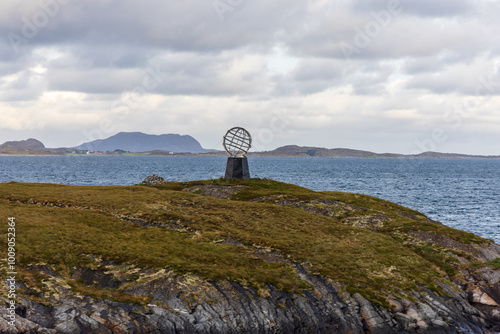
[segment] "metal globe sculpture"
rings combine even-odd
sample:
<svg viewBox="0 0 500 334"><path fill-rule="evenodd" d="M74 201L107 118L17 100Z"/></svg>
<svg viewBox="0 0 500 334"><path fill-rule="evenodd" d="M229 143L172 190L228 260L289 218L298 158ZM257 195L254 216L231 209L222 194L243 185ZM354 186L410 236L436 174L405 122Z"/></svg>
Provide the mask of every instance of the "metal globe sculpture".
<svg viewBox="0 0 500 334"><path fill-rule="evenodd" d="M226 151L231 157L243 157L249 150L251 148L252 140L250 133L246 129L239 127L234 127L227 131L224 137L223 144Z"/></svg>
<svg viewBox="0 0 500 334"><path fill-rule="evenodd" d="M225 174L225 179L231 179L235 178L240 179L250 179L250 174L247 159L245 155L249 150L251 148L252 140L250 133L242 127L233 127L224 135L223 142L224 148L229 155L227 162Z"/></svg>

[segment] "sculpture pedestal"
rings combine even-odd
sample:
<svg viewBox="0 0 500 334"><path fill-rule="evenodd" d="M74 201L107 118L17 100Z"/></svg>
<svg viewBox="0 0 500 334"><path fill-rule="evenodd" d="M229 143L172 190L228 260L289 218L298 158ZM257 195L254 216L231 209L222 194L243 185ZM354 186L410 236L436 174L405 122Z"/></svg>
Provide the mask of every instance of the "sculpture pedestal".
<svg viewBox="0 0 500 334"><path fill-rule="evenodd" d="M246 157L228 157L225 173L225 178L228 179L236 178L241 179L250 179L250 175L249 171L248 162Z"/></svg>

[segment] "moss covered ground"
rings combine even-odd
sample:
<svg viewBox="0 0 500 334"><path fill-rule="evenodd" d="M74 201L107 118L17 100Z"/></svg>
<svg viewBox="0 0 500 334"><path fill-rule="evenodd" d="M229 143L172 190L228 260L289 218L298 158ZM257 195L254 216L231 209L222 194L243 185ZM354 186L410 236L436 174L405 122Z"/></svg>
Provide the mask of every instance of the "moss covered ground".
<svg viewBox="0 0 500 334"><path fill-rule="evenodd" d="M372 301L383 303L386 294L400 295L423 286L440 292L436 281L447 281L455 275L460 267L457 258L471 257L469 249L492 242L469 233L452 229L429 219L419 212L370 196L336 192L316 192L293 185L262 179L230 181L220 179L181 183L173 182L156 186L77 186L46 184L0 183L0 218L4 221L1 238L6 241L7 217L16 217L17 266L29 288L45 280L27 269L36 264L48 264L76 291L83 294L91 293L84 283L70 278L78 267L96 268L103 259L117 264L156 270L167 269L179 274L195 274L209 280L230 280L255 289L262 289L269 285L286 291L299 293L312 287L297 275L295 264L299 264L311 272L326 276L340 283L351 293L359 292ZM118 300L144 302L148 299L120 294L119 289L100 289L91 294ZM452 245L462 245L464 249L423 241L418 235L435 236L450 241ZM0 249L1 258L5 258L6 245ZM279 254L275 259L261 254ZM129 278L129 286L136 278Z"/></svg>

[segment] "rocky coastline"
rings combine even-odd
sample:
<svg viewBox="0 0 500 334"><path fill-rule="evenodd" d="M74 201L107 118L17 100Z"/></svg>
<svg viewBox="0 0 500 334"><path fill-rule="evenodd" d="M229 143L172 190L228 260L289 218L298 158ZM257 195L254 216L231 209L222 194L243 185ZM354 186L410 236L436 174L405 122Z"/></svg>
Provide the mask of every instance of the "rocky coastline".
<svg viewBox="0 0 500 334"><path fill-rule="evenodd" d="M306 292L302 295L284 293L270 287L266 296L262 296L256 291L228 281L216 282L206 281L196 276L178 277L168 272L148 282L129 288L127 292L153 296L154 303L143 306L77 296L64 286L58 287L58 295L54 296L51 305L43 305L24 298L16 306L16 324L11 327L5 319L8 313L6 307L1 307L0 327L4 333L191 333L373 333L492 333L500 331L500 315L498 303L500 280L500 272L487 269L476 273L464 272L464 282L442 286L450 295L445 297L437 295L428 289L423 292L412 292L411 299L388 299L392 309L386 309L370 302L358 293L353 295L341 292L341 288L329 279L309 274L304 268L298 268L300 275L314 287L314 293ZM103 271L96 270L82 275L92 276L92 283L105 285L109 279ZM51 273L50 267L40 267L35 269ZM461 287L463 291L456 293L456 287Z"/></svg>
<svg viewBox="0 0 500 334"><path fill-rule="evenodd" d="M318 272L311 262L297 260L277 247L266 247L227 237L211 242L240 250L244 249L263 265L281 264L290 268L309 288L289 292L268 283L257 287L230 279L211 279L195 273L186 272L181 274L170 268L148 268L95 256L91 265L78 264L67 270L49 262L25 264L26 280L16 280L16 290L20 292L15 304L15 324L9 324L8 300L3 297L0 307L0 329L4 333L229 333L500 333L500 246L489 241L468 243L452 237L422 230L408 232L404 243L442 249L454 267L453 275L442 274L443 279L430 279L428 285L415 284L414 288L403 291L383 291L384 300L379 302L366 293L348 291L345 283ZM252 202L284 209L335 219L351 224L355 230L360 229L381 234L390 219L383 214L359 216L359 212L367 212L364 208L339 201L286 197L283 193L250 198ZM63 210L99 211L104 214L111 214L122 222L138 225L144 230L160 224L165 228L196 235L195 227L179 220L164 222L138 215L120 214L118 208L111 209L73 201L58 201L54 199L30 198L9 188L1 196L3 205L44 208L56 212ZM236 197L251 186L244 183L231 185L221 184L172 184L155 175L143 181L143 186L136 186L133 191L166 189L208 200L215 198L218 202L242 200ZM119 292L128 296L145 296L145 300L128 302L110 297L100 297L93 294L92 289ZM419 222L424 218L400 213L408 219ZM75 288L74 282L89 289ZM396 272L403 269L395 267L387 269ZM41 282L33 282L32 277L40 277ZM440 227L440 222L425 221ZM186 208L187 203L179 201Z"/></svg>

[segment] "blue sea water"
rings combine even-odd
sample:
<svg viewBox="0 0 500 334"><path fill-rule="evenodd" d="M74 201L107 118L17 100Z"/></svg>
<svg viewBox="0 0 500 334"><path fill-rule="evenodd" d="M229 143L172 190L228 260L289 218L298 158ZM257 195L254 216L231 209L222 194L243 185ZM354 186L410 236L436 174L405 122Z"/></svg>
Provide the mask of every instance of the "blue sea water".
<svg viewBox="0 0 500 334"><path fill-rule="evenodd" d="M262 158L252 157L248 159L252 177L269 178L302 186L319 191L329 190L361 193L378 197L421 211L430 217L452 227L472 232L500 243L500 160L476 159L387 159L331 158ZM136 184L151 174L157 174L168 180L183 181L223 177L226 157L190 157L170 156L156 157L134 156L0 156L0 182L16 181L21 182L41 182L82 185L127 185Z"/></svg>

